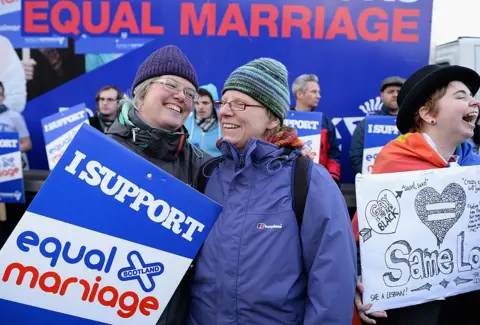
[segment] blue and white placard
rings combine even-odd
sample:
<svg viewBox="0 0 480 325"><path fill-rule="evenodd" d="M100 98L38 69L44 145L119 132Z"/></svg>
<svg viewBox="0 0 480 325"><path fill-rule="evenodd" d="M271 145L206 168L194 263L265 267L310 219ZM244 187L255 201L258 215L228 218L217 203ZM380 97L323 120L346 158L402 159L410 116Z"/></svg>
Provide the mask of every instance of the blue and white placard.
<svg viewBox="0 0 480 325"><path fill-rule="evenodd" d="M0 203L25 203L23 176L22 161L20 147L19 134L16 132L0 132Z"/></svg>
<svg viewBox="0 0 480 325"><path fill-rule="evenodd" d="M41 325L116 324L155 325L208 234L221 210L221 206L88 125L83 125L35 198L0 252L0 306L3 324L32 324Z"/></svg>
<svg viewBox="0 0 480 325"><path fill-rule="evenodd" d="M396 116L367 116L366 119L363 157L362 174L371 174L376 157L382 148L389 142L397 138L400 134L396 125Z"/></svg>
<svg viewBox="0 0 480 325"><path fill-rule="evenodd" d="M89 117L85 109L86 108L85 104L79 104L65 111L60 112L47 117L41 120L44 137L49 169L52 170L58 162L75 135L83 123L89 123Z"/></svg>
<svg viewBox="0 0 480 325"><path fill-rule="evenodd" d="M314 158L314 162L319 163L321 143L322 112L310 112L290 111L286 118L284 122L285 125L295 128L297 131L300 139L304 141L305 145L315 154Z"/></svg>

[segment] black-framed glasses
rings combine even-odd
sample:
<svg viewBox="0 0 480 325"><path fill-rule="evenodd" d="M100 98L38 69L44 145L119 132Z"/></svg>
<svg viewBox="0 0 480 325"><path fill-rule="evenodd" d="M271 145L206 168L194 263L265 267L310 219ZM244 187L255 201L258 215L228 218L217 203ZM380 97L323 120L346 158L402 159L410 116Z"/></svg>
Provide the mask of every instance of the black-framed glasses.
<svg viewBox="0 0 480 325"><path fill-rule="evenodd" d="M237 101L228 102L221 100L216 100L218 101L214 101L214 106L216 110L218 110L225 105L229 106L231 110L236 111L243 111L248 107L258 107L265 108L264 106L260 105L252 105Z"/></svg>
<svg viewBox="0 0 480 325"><path fill-rule="evenodd" d="M193 103L194 103L198 100L200 96L199 95L194 89L190 88L186 88L178 82L172 79L165 78L161 78L153 81L155 83L159 83L163 84L168 91L176 93L183 91L185 98Z"/></svg>

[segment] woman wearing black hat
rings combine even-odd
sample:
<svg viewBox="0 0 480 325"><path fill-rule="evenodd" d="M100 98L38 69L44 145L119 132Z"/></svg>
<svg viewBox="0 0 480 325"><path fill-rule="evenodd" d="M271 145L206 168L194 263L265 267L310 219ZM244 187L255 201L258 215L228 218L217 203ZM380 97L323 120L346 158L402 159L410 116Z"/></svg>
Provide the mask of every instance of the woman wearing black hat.
<svg viewBox="0 0 480 325"><path fill-rule="evenodd" d="M480 156L476 155L467 140L472 137L479 112L480 102L473 97L480 87L480 76L473 70L458 66L441 67L437 65L428 65L415 72L404 84L399 94L398 101L400 107L397 119L397 126L402 135L385 146L377 156L373 169L374 174L390 173L450 167L480 165ZM479 291L448 298L444 301L440 300L388 311L388 315L384 312L377 312L367 317L365 313L372 305L362 305L360 292L357 292L355 302L359 316L366 324L425 325L452 324L458 325L479 324L474 310L470 305ZM358 243L358 221L355 217L353 221L354 232ZM358 291L363 291L360 281L357 286ZM369 317L376 316L376 320Z"/></svg>

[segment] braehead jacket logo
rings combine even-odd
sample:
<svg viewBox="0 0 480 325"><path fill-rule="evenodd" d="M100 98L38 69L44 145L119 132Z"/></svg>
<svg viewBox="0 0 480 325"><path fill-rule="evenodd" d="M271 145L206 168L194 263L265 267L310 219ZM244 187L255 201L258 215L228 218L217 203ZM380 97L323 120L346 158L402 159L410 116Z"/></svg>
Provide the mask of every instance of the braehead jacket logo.
<svg viewBox="0 0 480 325"><path fill-rule="evenodd" d="M130 266L123 268L118 271L118 278L122 281L138 280L141 287L145 292L150 292L154 290L155 286L154 277L160 275L164 272L164 265L158 262L146 264L138 251L133 251L128 254L127 259Z"/></svg>
<svg viewBox="0 0 480 325"><path fill-rule="evenodd" d="M372 115L380 111L383 104L380 97L378 95L375 99L371 99L365 102L361 105L360 104L359 109L367 115Z"/></svg>

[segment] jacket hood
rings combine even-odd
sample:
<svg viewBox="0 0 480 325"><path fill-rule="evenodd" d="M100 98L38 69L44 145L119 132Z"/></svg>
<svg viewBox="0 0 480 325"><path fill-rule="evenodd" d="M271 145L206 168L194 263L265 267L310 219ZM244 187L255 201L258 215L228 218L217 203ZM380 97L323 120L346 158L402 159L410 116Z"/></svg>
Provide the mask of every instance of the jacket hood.
<svg viewBox="0 0 480 325"><path fill-rule="evenodd" d="M187 129L183 125L178 132L173 132L166 130L153 128L147 125L140 117L133 106L130 102L123 102L121 106L120 112L118 117L105 134L117 135L124 138L128 138L137 146L143 148L147 155L159 156L163 159L173 161L177 159L181 151L187 145L188 133Z"/></svg>
<svg viewBox="0 0 480 325"><path fill-rule="evenodd" d="M266 142L256 138L254 138L249 140L243 151L241 153L230 141L224 140L220 140L217 145L225 160L231 160L236 168L242 168L253 164L258 165L266 165L267 169L272 171L280 167L282 162L296 158L299 154L296 150L280 147L272 143Z"/></svg>
<svg viewBox="0 0 480 325"><path fill-rule="evenodd" d="M212 97L213 101L219 100L219 97L217 89L215 85L211 83L205 85L203 85L198 88L201 89L208 91ZM218 113L214 106L213 109L213 114L215 114L216 119L218 122ZM196 119L196 111L194 108L191 114L193 115L194 119Z"/></svg>
<svg viewBox="0 0 480 325"><path fill-rule="evenodd" d="M214 101L217 100L219 100L219 97L217 89L215 85L211 83L205 85L203 85L199 87L199 89L203 89L209 92L211 95Z"/></svg>

